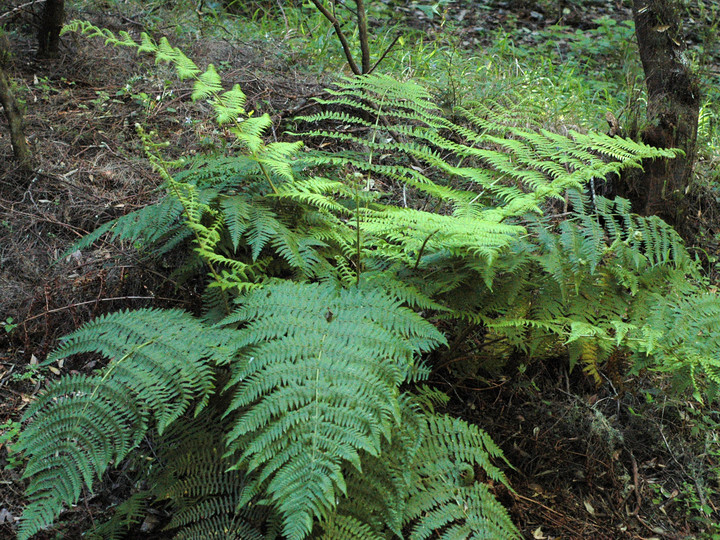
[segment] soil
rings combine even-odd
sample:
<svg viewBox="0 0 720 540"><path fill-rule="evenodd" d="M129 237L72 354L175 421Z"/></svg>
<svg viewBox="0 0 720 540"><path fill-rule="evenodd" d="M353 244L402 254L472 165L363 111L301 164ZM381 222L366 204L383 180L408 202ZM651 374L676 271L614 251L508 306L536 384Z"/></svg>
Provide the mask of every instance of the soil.
<svg viewBox="0 0 720 540"><path fill-rule="evenodd" d="M26 133L36 160L30 176L15 167L4 117L0 122L0 423L18 420L46 380L31 371L64 336L97 315L126 308L163 307L198 308L198 295L192 284L179 285L168 278L165 266L145 259L130 245L100 241L91 249L66 253L69 246L102 223L155 201L160 181L142 153L134 124L153 126L161 140L170 141L169 155L200 152L219 141L205 109L190 102L190 87L174 82L170 72L127 50L99 46L98 41L65 36L58 60L36 60L33 24L38 3L9 0L0 11L0 23L12 29L13 77L26 109ZM481 370L459 378L451 363L433 374L432 383L452 396L447 411L482 426L501 447L513 468L506 469L514 493L497 486L496 493L526 538L710 538L704 522L693 519L688 502L692 496L711 510L707 520L718 522L717 501L707 497L708 486L718 493L717 478L709 478L707 451L691 431L697 424L685 413L689 405L666 398L649 375L626 377L622 389L610 377L598 388L578 370L569 374L566 358L533 363L510 378L485 378ZM273 44L202 39L177 44L202 67L211 62L224 67L223 80L239 84L248 97L248 109L270 113L278 125L320 93L327 80L292 67L282 43ZM597 17L632 18L627 3L613 1L575 2L461 2L447 4L465 45L482 46L490 30L510 24L527 28L526 41L531 43L534 33L560 21L576 29L592 28ZM129 488L121 472L116 472L60 519L62 523L43 537L79 538L81 531L107 515L108 508L119 501ZM0 538L12 538L23 506L23 482L17 468L5 468L11 461L0 437ZM85 18L102 27L136 33L143 26L139 19L109 8L80 13L70 11L68 18ZM430 15L415 4L391 5L398 17L432 31L440 31L441 14ZM89 372L99 366L96 358L79 358L54 368L52 375ZM472 336L459 354L473 355ZM156 530L133 538L163 538ZM131 96L142 93L149 97L143 101Z"/></svg>

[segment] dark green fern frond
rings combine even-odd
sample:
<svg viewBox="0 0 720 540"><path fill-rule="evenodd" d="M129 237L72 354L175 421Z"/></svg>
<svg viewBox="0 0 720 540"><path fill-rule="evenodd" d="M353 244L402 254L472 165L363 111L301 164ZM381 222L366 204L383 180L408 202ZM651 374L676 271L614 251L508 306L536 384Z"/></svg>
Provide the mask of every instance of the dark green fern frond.
<svg viewBox="0 0 720 540"><path fill-rule="evenodd" d="M67 256L73 251L85 249L91 246L104 235L108 234L108 240L113 241L117 239L133 242L139 241L148 246L153 246L159 249L163 248L163 241L171 241L180 233L182 226L179 220L182 213L182 206L175 198L165 197L158 203L143 208L111 221L102 225L71 246L60 258Z"/></svg>
<svg viewBox="0 0 720 540"><path fill-rule="evenodd" d="M248 481L238 470L227 470L231 464L223 458L225 452L224 435L228 425L215 410L207 409L197 417L185 422L173 424L159 442L156 451L156 460L150 480L152 494L161 502L167 500L173 513L172 518L165 530L174 532L174 540L201 540L209 538L260 540L264 538L261 525L267 518L268 509L259 504L239 505Z"/></svg>
<svg viewBox="0 0 720 540"><path fill-rule="evenodd" d="M410 525L410 539L421 540L432 538L441 530L444 538L473 539L487 538L500 539L518 539L520 535L504 508L496 500L483 480L483 476L508 486L503 472L492 463L491 458L503 459L502 452L482 430L461 420L447 416L428 416L425 438L415 457L414 480L411 485L405 515L406 522Z"/></svg>
<svg viewBox="0 0 720 540"><path fill-rule="evenodd" d="M408 537L411 540L426 540L437 537L438 531L443 531L441 538L466 539L478 540L485 539L519 539L520 535L502 506L493 496L486 484L474 483L467 487L458 487L452 488L445 484L442 489L434 490L426 496L430 500L422 501L417 495L412 502L422 514L411 515L412 518L417 518ZM444 479L438 481L448 481Z"/></svg>
<svg viewBox="0 0 720 540"><path fill-rule="evenodd" d="M336 515L331 516L323 525L323 534L317 538L324 540L386 540L386 536L376 533L368 524L364 523L356 518L348 515Z"/></svg>
<svg viewBox="0 0 720 540"><path fill-rule="evenodd" d="M257 470L256 491L261 486L283 518L283 532L289 539L304 538L312 528L313 517L325 518L335 506L337 496L346 492L343 464L361 465L361 451L375 456L380 452L382 440L389 440L400 419L398 387L408 376L415 354L445 341L436 329L377 290L357 288L338 290L329 285L284 283L271 284L241 297L239 309L223 321L223 325L241 325L245 348L232 364L234 395L229 411L240 415L228 437L230 451L239 455L238 465L246 464L250 471Z"/></svg>
<svg viewBox="0 0 720 540"><path fill-rule="evenodd" d="M380 535L385 538L391 535L402 537L406 502L413 478L412 473L416 466L415 457L423 441L426 429L425 420L414 400L414 396L406 394L400 396L401 422L394 430L392 440L383 440L381 452L377 455L362 453L362 470L346 466L346 479L349 493L340 499L334 515L351 518L352 522L362 523L375 535ZM323 529L328 535L328 527L323 523Z"/></svg>
<svg viewBox="0 0 720 540"><path fill-rule="evenodd" d="M149 491L139 491L130 496L130 497L115 507L113 517L105 522L99 524L89 531L86 535L90 540L123 540L127 537L129 528L134 525L141 522L146 514L148 504L147 500L150 496Z"/></svg>
<svg viewBox="0 0 720 540"><path fill-rule="evenodd" d="M317 251L326 245L323 241L309 234L304 230L293 230L282 222L278 217L275 211L262 201L254 200L252 206L248 208L247 224L244 234L247 242L250 247L253 260L257 260L268 245L272 246L275 252L292 268L298 270L301 275L311 277L315 275L315 270L321 263L321 257Z"/></svg>
<svg viewBox="0 0 720 540"><path fill-rule="evenodd" d="M135 396L122 387L112 385L99 391L105 381L100 377L64 377L49 387L31 407L26 416L35 419L23 432L17 444L17 449L24 452L29 460L23 476L31 480L26 494L30 502L23 514L18 536L21 540L29 538L44 527L52 523L62 509L62 505L76 503L83 488L92 489L93 481L103 473L111 463L116 463L137 445L147 428L148 411L140 409Z"/></svg>
<svg viewBox="0 0 720 540"><path fill-rule="evenodd" d="M153 418L160 433L197 401L202 404L212 392L214 380L212 366L228 355L233 332L209 330L188 314L177 310L168 311L148 309L115 313L101 317L68 336L62 345L48 357L47 363L79 353L96 352L112 360L102 376L86 377L65 377L54 383L28 408L25 418L29 423L16 445L29 459L24 476L31 479L28 494L30 503L23 516L19 537L24 540L52 522L64 505L76 502L83 486L91 490L93 480L100 476L110 464L117 464L141 440L148 428L148 422Z"/></svg>

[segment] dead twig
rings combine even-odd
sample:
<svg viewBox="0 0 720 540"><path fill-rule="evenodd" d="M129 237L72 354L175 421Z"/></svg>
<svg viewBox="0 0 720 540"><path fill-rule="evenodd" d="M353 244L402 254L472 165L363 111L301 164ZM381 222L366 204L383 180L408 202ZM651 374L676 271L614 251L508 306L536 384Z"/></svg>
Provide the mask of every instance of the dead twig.
<svg viewBox="0 0 720 540"><path fill-rule="evenodd" d="M101 298L82 302L74 303L60 308L48 309L41 313L28 318L19 323L23 325L33 320L47 315L51 313L55 313L63 311L84 305L93 304L100 302L128 300L164 300L181 303L188 303L187 301L176 299L153 296L124 296L120 297Z"/></svg>
<svg viewBox="0 0 720 540"><path fill-rule="evenodd" d="M24 8L46 1L44 0L34 0L18 6L5 13L0 15L0 20L10 16L14 13L23 10Z"/></svg>

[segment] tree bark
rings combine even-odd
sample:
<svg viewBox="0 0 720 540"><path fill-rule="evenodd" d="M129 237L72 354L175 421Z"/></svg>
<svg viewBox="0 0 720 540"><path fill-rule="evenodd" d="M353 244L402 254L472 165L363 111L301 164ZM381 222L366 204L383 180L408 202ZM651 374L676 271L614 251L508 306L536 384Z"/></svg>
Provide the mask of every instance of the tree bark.
<svg viewBox="0 0 720 540"><path fill-rule="evenodd" d="M370 73L370 60L369 41L367 25L367 16L364 4L364 0L356 0L357 17L361 54L361 66L362 74L366 74Z"/></svg>
<svg viewBox="0 0 720 540"><path fill-rule="evenodd" d="M64 0L46 0L44 7L43 14L38 34L38 57L53 58L57 57L59 53L60 33L64 19Z"/></svg>
<svg viewBox="0 0 720 540"><path fill-rule="evenodd" d="M633 0L633 10L635 29L648 92L647 118L649 125L641 133L642 141L653 146L667 148L673 147L682 149L685 155L672 160L657 160L644 164L644 174L630 178L625 193L632 201L636 211L648 215L658 215L678 228L685 229L688 207L686 193L692 179L693 166L695 159L700 97L699 87L686 56L686 47L682 38L680 21L676 0Z"/></svg>
<svg viewBox="0 0 720 540"><path fill-rule="evenodd" d="M10 128L10 136L13 153L21 168L26 171L30 170L31 166L31 153L26 141L23 128L23 119L12 90L9 79L6 74L4 69L9 53L6 36L0 34L0 103L2 106Z"/></svg>

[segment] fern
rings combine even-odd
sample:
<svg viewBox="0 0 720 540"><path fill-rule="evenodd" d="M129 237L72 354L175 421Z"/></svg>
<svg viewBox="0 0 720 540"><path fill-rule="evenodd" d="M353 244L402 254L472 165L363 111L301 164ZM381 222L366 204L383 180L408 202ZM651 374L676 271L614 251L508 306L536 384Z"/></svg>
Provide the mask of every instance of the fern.
<svg viewBox="0 0 720 540"><path fill-rule="evenodd" d="M30 502L20 527L19 538L26 539L55 519L64 504L76 503L83 488L92 489L92 483L112 464L116 464L138 445L153 419L160 433L187 410L194 401L201 405L208 399L213 387L212 363L227 357L233 332L208 330L188 314L178 311L140 310L133 312L118 312L97 319L66 338L64 343L46 360L50 363L77 353L97 352L113 360L101 376L67 376L50 385L28 409L24 418L30 421L16 445L28 459L24 477L32 479L26 493Z"/></svg>
<svg viewBox="0 0 720 540"><path fill-rule="evenodd" d="M406 537L414 539L433 537L442 531L442 538L519 538L519 533L502 507L479 477L484 477L507 486L506 478L492 460L502 459L502 453L482 430L461 420L433 414L428 408L420 412L416 396L405 394L401 399L402 424L397 429L391 441L384 441L385 450L378 456L364 455L361 470L349 470L347 479L349 495L341 499L336 514L323 523L324 538L352 538L364 534L368 538ZM446 401L437 392L425 390L420 395L431 395L433 400Z"/></svg>
<svg viewBox="0 0 720 540"><path fill-rule="evenodd" d="M223 457L225 450L224 435L229 423L222 420L216 410L206 409L202 414L187 422L175 423L161 439L157 449L156 463L148 476L152 495L159 501L169 500L173 512L171 521L165 526L165 531L174 531L174 540L186 540L211 538L220 534L227 538L241 538L249 540L260 540L264 538L261 525L267 520L268 508L261 505L255 504L245 506L239 505L248 482L238 470L228 471L229 464Z"/></svg>
<svg viewBox="0 0 720 540"><path fill-rule="evenodd" d="M213 65L202 71L177 48L142 33L140 42L75 20L67 27L116 45L132 47L174 67L179 78L193 80L193 99L208 101L217 122L232 135L228 154L173 162L162 158L162 144L139 128L144 147L168 194L161 202L102 227L79 245L86 248L104 234L162 251L186 241L193 247L186 271L208 273L204 322L178 311L145 310L107 315L71 334L48 361L94 351L112 360L100 376L60 378L31 406L19 445L28 458L29 500L19 534L23 540L47 525L110 467L128 456L147 434L157 440L158 456L148 471L148 487L121 509L116 521L121 527L135 520L145 499L167 500L174 513L169 529L181 539L222 534L249 537L277 533L294 540L324 534L326 538L386 538L407 533L410 538L515 538L520 535L492 493L492 485L508 485L499 468L503 453L480 428L431 410L444 397L424 389L417 398L401 392L402 385L426 378L429 369L419 356L446 342L442 334L407 306L424 310L424 315L467 320L531 355L562 344L593 378L611 354L631 352L634 369L651 368L671 372L699 397L702 384L720 385L719 301L696 283L697 269L675 232L660 220L633 216L626 201L581 195L588 181L677 152L593 133L554 134L494 103L458 109L455 123L445 118L422 86L377 75L341 81L318 114L300 119L303 140L331 139L342 152L301 151L301 142L264 144L270 118L245 113L245 96L238 86L226 89ZM568 218L560 223L542 214L557 199L568 205Z"/></svg>
<svg viewBox="0 0 720 540"><path fill-rule="evenodd" d="M87 533L87 537L93 540L122 540L126 537L129 528L143 519L147 511L147 500L150 494L146 491L139 491L134 493L127 499L115 507L113 517L106 522L96 525L92 530Z"/></svg>
<svg viewBox="0 0 720 540"><path fill-rule="evenodd" d="M313 518L329 516L337 496L345 492L343 464L360 467L360 452L379 455L383 440L391 440L394 427L400 423L399 385L413 375L415 355L445 341L436 329L376 289L335 290L331 285L304 285L280 282L243 295L238 310L222 322L221 326L242 325L240 330L208 328L182 312L150 310L115 313L92 322L68 337L48 361L92 350L113 358L102 377L67 377L51 386L27 413L31 421L17 445L28 457L27 476L32 478L28 494L32 502L25 513L20 538L27 538L54 519L63 504L76 502L84 485L91 490L93 480L135 448L154 419L159 435L170 426L179 439L169 460L180 471L197 461L217 464L205 474L220 474L228 465L257 472L242 490L235 472L222 478L223 494L232 487L233 502L207 502L177 514L173 526L185 526L219 512L212 524L238 518L230 509L246 503L263 491L283 518L283 532L289 538L303 538L311 531ZM220 445L200 448L187 427L177 428L175 422L195 401L203 411L214 389L214 366L229 365L233 398L225 414L233 419L225 435L232 461L222 464ZM203 496L200 470L194 468L185 484L156 480L154 489L173 500L186 491Z"/></svg>
<svg viewBox="0 0 720 540"><path fill-rule="evenodd" d="M477 475L480 471L490 479L507 485L504 475L489 459L502 457L502 452L483 431L458 419L447 416L428 416L427 421L427 432L424 443L418 451L414 472L417 476L412 483L406 510L406 520L411 523L410 539L417 540L430 538L439 530L444 530L446 538L518 538L519 534L503 507L496 501L485 484L478 481Z"/></svg>
<svg viewBox="0 0 720 540"><path fill-rule="evenodd" d="M339 84L329 100L320 100L320 104L333 109L297 119L310 124L333 123L333 130L309 129L302 131L303 137L320 137L354 144L359 148L370 149L370 160L366 153L342 155L315 152L305 158L315 165L347 163L366 173L398 180L430 194L456 201L488 200L487 195L502 203L501 216L516 215L539 209L537 205L547 198L563 196L567 188L581 189L590 178L599 178L628 167L638 167L643 159L676 156L676 150L656 149L628 139L611 138L603 134L570 132L568 137L541 130L530 130L509 125L500 112L478 106L474 109L458 109L457 114L467 122L469 127L452 123L439 114L439 108L432 104L426 91L408 82L400 84L389 77L365 76L346 80ZM441 189L451 178L455 178L469 188L480 187L485 198L464 197L461 192ZM343 130L342 125L353 127L366 127L366 137ZM390 161L389 156L403 157L417 164L410 168L397 159Z"/></svg>
<svg viewBox="0 0 720 540"><path fill-rule="evenodd" d="M242 324L245 344L234 367L230 385L236 385L228 412L239 412L238 421L228 435L229 451L238 454L238 466L245 465L258 476L248 493L265 492L283 517L283 533L289 538L303 538L311 531L313 519L327 516L335 505L336 497L347 492L342 463L360 468L360 452L379 455L382 439L391 440L393 428L400 423L398 387L409 376L415 354L427 350L444 340L437 330L377 290L350 289L337 292L328 286L275 283L242 297L239 309L220 323L224 326Z"/></svg>

